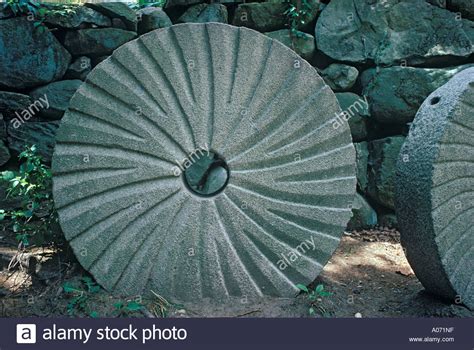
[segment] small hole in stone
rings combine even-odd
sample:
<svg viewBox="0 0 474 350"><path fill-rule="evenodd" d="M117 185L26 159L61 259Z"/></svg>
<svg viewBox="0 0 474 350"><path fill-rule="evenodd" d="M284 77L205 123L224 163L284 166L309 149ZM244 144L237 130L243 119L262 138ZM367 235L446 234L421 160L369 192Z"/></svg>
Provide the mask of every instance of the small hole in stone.
<svg viewBox="0 0 474 350"><path fill-rule="evenodd" d="M184 182L190 191L196 194L204 197L208 197L216 195L222 191L227 185L229 177L229 169L224 159L216 153L211 151L200 150L192 155L195 155L187 159L183 166L185 169L183 175Z"/></svg>
<svg viewBox="0 0 474 350"><path fill-rule="evenodd" d="M435 104L439 103L440 99L440 97L433 97L430 102L431 105L435 105Z"/></svg>

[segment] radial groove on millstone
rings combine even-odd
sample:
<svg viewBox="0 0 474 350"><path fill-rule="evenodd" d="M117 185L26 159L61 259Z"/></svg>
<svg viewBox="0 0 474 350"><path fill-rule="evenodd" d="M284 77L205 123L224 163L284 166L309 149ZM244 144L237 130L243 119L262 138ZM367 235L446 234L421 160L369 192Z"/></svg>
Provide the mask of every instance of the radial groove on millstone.
<svg viewBox="0 0 474 350"><path fill-rule="evenodd" d="M179 25L151 32L121 47L92 71L72 99L58 132L53 162L53 190L61 225L80 262L107 289L124 295L155 292L177 301L191 301L201 298L225 299L233 297L292 296L297 292L296 284L312 282L331 256L351 215L351 206L355 192L355 154L347 123L334 126L334 116L341 112L335 96L311 66L284 45L252 30L214 23ZM225 162L219 173L228 171L222 189L204 197L195 192L180 171L188 171L206 151L211 170L213 162ZM206 172L200 180L212 181L213 177ZM199 181L192 186L203 186Z"/></svg>
<svg viewBox="0 0 474 350"><path fill-rule="evenodd" d="M397 166L396 189L396 208L401 231L402 244L406 247L407 257L418 278L429 292L463 303L473 310L474 307L474 291L471 287L474 274L474 232L472 224L472 215L474 208L474 179L472 175L474 159L474 146L471 142L474 138L474 129L469 125L474 125L474 68L470 68L456 75L447 83L432 93L425 101L419 110L411 127L410 132L401 150Z"/></svg>

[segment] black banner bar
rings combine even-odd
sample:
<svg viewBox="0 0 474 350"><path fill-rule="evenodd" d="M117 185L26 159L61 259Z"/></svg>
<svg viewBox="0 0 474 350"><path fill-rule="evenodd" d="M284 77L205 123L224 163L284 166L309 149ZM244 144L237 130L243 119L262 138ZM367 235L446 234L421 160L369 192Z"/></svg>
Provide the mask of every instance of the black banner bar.
<svg viewBox="0 0 474 350"><path fill-rule="evenodd" d="M129 319L123 318L107 319L45 318L8 319L4 318L0 320L0 349L49 349L117 349L251 349L345 349L383 350L428 349L453 349L472 350L474 346L474 319L451 318L399 319L218 319Z"/></svg>

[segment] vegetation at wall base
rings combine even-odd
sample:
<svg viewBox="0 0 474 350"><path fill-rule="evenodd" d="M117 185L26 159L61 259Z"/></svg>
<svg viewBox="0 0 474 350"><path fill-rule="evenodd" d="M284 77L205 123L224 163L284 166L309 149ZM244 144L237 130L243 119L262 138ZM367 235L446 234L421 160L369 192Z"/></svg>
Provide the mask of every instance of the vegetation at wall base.
<svg viewBox="0 0 474 350"><path fill-rule="evenodd" d="M28 247L32 245L44 245L61 242L63 239L58 228L58 219L56 210L54 206L51 190L52 184L52 176L50 168L44 163L42 157L37 154L36 146L25 146L25 150L19 155L20 167L18 171L3 171L0 175L0 181L7 182L8 186L7 193L7 197L19 200L20 206L12 210L0 209L0 220L8 220L7 224L16 235L21 247Z"/></svg>
<svg viewBox="0 0 474 350"><path fill-rule="evenodd" d="M311 6L308 0L297 0L295 5L295 0L284 0L288 7L284 14L287 17L291 35L297 38L304 35L298 31L298 27L302 25L306 24L306 18L311 12Z"/></svg>

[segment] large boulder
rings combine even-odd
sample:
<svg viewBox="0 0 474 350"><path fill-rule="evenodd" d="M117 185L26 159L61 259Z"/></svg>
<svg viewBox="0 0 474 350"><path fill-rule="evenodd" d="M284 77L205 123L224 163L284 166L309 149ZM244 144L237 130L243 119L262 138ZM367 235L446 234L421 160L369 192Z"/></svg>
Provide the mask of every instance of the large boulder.
<svg viewBox="0 0 474 350"><path fill-rule="evenodd" d="M66 13L64 13L57 11L48 11L46 17L45 22L52 25L69 29L74 29L79 28L85 25L93 25L101 27L106 27L111 26L111 22L110 18L91 8L84 6L75 6L69 9Z"/></svg>
<svg viewBox="0 0 474 350"><path fill-rule="evenodd" d="M69 102L71 98L82 83L82 80L64 80L62 81L54 82L42 87L36 89L31 92L30 95L33 100L38 100L46 95L49 107L45 109L40 110L39 115L42 117L49 119L60 119L69 105Z"/></svg>
<svg viewBox="0 0 474 350"><path fill-rule="evenodd" d="M394 184L397 160L401 148L405 139L403 136L397 136L371 141L369 144L369 175L368 194L374 201L383 206L395 210L394 199Z"/></svg>
<svg viewBox="0 0 474 350"><path fill-rule="evenodd" d="M353 93L347 92L342 93L336 93L336 96L343 112L347 115L347 119L351 130L353 141L361 141L367 139L367 129L368 119L370 115L368 103L366 98L357 95Z"/></svg>
<svg viewBox="0 0 474 350"><path fill-rule="evenodd" d="M85 55L98 57L111 54L115 49L136 37L136 33L131 31L127 31L115 28L104 28L102 29L85 29L67 32L64 43L65 47L74 55Z"/></svg>
<svg viewBox="0 0 474 350"><path fill-rule="evenodd" d="M328 66L328 67L321 71L321 75L325 81L331 88L335 92L347 91L353 87L357 79L359 74L358 70L354 67L348 65L335 63Z"/></svg>
<svg viewBox="0 0 474 350"><path fill-rule="evenodd" d="M13 123L9 123L7 131L8 135L8 144L10 149L18 153L22 152L26 146L36 145L38 153L47 162L51 162L52 154L54 149L56 132L59 126L59 121L54 121L50 122L31 122L23 123L18 127Z"/></svg>
<svg viewBox="0 0 474 350"><path fill-rule="evenodd" d="M456 67L439 69L418 68L408 67L393 67L378 69L370 69L363 72L361 76L361 81L364 88L363 94L366 96L369 102L371 116L377 121L382 123L397 124L405 124L412 121L418 109L426 97L433 91L445 83L458 72L471 66L469 65Z"/></svg>
<svg viewBox="0 0 474 350"><path fill-rule="evenodd" d="M366 193L368 185L368 161L369 155L368 146L367 142L363 141L365 142L354 143L355 148L356 152L356 169L357 185L359 189L362 193Z"/></svg>
<svg viewBox="0 0 474 350"><path fill-rule="evenodd" d="M71 56L58 41L49 31L42 31L36 30L33 22L28 20L24 17L0 20L0 87L4 87L14 89L23 89L46 84L52 81L60 79L64 74L70 62Z"/></svg>
<svg viewBox="0 0 474 350"><path fill-rule="evenodd" d="M309 34L297 31L296 33L292 33L289 29L281 29L281 30L270 32L264 34L278 41L291 48L303 58L311 62L313 57L315 53L315 40L313 36Z"/></svg>
<svg viewBox="0 0 474 350"><path fill-rule="evenodd" d="M137 32L137 23L138 21L136 13L124 2L103 2L99 3L86 3L85 6L93 9L113 19L120 19L125 25L127 29L133 31Z"/></svg>
<svg viewBox="0 0 474 350"><path fill-rule="evenodd" d="M377 214L367 201L358 193L356 193L352 207L352 216L347 226L348 230L358 230L373 227L377 225Z"/></svg>
<svg viewBox="0 0 474 350"><path fill-rule="evenodd" d="M240 4L237 8L234 16L233 25L238 26L243 26L263 32L276 31L274 30L284 29L287 23L287 18L284 14L287 8L287 4L279 2L280 3L274 3L267 2L263 3L248 3Z"/></svg>
<svg viewBox="0 0 474 350"><path fill-rule="evenodd" d="M29 108L32 102L31 98L27 95L18 93L4 91L0 91L0 112L6 116L11 117L18 111Z"/></svg>
<svg viewBox="0 0 474 350"><path fill-rule="evenodd" d="M147 7L137 11L137 15L139 19L138 24L138 34L142 35L153 30L168 27L172 25L171 21L167 14L160 8L154 7Z"/></svg>
<svg viewBox="0 0 474 350"><path fill-rule="evenodd" d="M423 0L388 0L384 1L362 0L358 1L350 0L332 0L321 14L316 26L316 39L318 47L322 52L336 60L361 63L372 61L379 65L394 65L398 64L417 65L435 64L451 62L454 64L461 59L469 57L474 51L474 24L468 20L460 19L447 10L431 5Z"/></svg>
<svg viewBox="0 0 474 350"><path fill-rule="evenodd" d="M178 23L202 23L211 22L228 23L228 14L226 6L219 4L199 4L191 7L186 10L182 16L178 19Z"/></svg>

